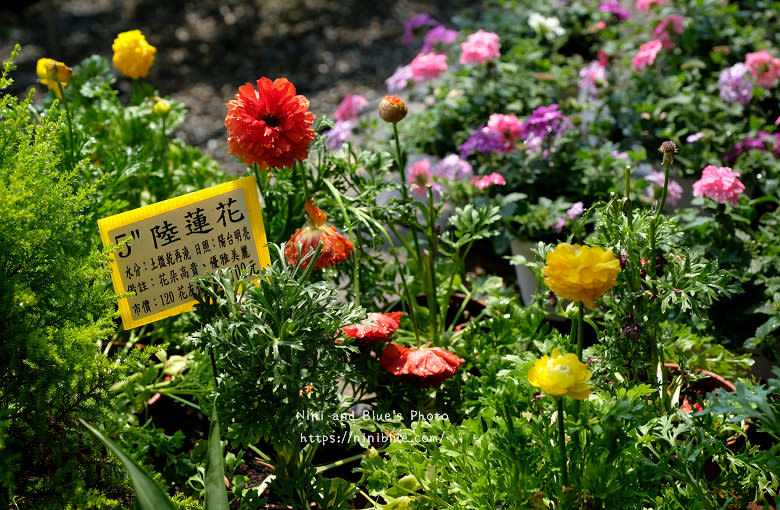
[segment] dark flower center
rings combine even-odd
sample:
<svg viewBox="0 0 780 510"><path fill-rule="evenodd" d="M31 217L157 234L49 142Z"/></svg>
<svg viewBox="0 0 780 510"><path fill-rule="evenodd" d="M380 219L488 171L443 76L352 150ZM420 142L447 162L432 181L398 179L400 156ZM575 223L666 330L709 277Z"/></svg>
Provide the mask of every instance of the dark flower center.
<svg viewBox="0 0 780 510"><path fill-rule="evenodd" d="M280 121L272 114L266 114L263 118L262 120L270 127L277 127L280 125Z"/></svg>

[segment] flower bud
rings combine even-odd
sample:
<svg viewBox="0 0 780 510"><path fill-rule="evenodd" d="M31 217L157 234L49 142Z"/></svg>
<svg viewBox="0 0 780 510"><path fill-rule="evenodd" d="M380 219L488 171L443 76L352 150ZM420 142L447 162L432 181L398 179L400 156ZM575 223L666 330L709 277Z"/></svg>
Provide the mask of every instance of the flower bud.
<svg viewBox="0 0 780 510"><path fill-rule="evenodd" d="M382 99L379 105L379 113L381 118L385 121L391 123L396 123L403 119L407 115L408 111L407 107L403 100L395 96L388 95Z"/></svg>
<svg viewBox="0 0 780 510"><path fill-rule="evenodd" d="M152 108L153 113L162 116L166 115L170 112L171 108L171 104L167 100L157 97L156 96L155 102Z"/></svg>

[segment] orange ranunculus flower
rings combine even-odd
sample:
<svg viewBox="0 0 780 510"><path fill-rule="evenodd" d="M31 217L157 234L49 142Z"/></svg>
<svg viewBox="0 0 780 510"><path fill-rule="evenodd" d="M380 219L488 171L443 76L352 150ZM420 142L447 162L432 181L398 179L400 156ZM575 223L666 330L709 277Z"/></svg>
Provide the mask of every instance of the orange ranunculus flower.
<svg viewBox="0 0 780 510"><path fill-rule="evenodd" d="M308 110L310 102L303 95L296 95L296 89L285 77L272 81L267 78L262 78L257 81L257 90L249 83L239 87L239 91L231 101L226 104L228 112L224 122L228 132L229 152L237 156L247 165L258 164L260 169L290 167L298 160L305 160L308 156L308 149L315 136L313 128L314 114Z"/></svg>
<svg viewBox="0 0 780 510"><path fill-rule="evenodd" d="M617 276L620 271L620 263L610 250L605 250L600 247L592 247L562 243L546 254L546 264L542 270L546 283L550 289L562 298L581 302L591 309L595 307L595 300L617 284Z"/></svg>
<svg viewBox="0 0 780 510"><path fill-rule="evenodd" d="M305 207L308 215L306 227L299 228L291 237L285 248L285 256L289 264L293 265L298 262L299 254L297 244L301 244L301 255L306 256L311 251L315 251L322 240L323 247L314 265L314 270L325 268L344 261L348 258L353 248L352 242L336 231L336 226L324 226L328 216L314 205L310 200L306 200ZM301 261L301 267L305 268L311 263L311 258Z"/></svg>
<svg viewBox="0 0 780 510"><path fill-rule="evenodd" d="M364 346L379 344L386 341L393 335L400 325L400 319L403 314L402 312L392 312L390 313L369 313L367 318L362 322L344 327L341 330L348 336L356 339L358 344Z"/></svg>
<svg viewBox="0 0 780 510"><path fill-rule="evenodd" d="M398 376L402 376L423 387L432 387L440 385L443 381L453 376L464 360L454 354L439 347L415 349L406 347L391 343L386 346L378 361L381 367L392 374Z"/></svg>
<svg viewBox="0 0 780 510"><path fill-rule="evenodd" d="M144 78L147 76L155 58L156 48L148 43L145 37L140 30L132 30L124 32L118 34L112 45L114 53L112 61L115 67L125 76L134 79Z"/></svg>
<svg viewBox="0 0 780 510"><path fill-rule="evenodd" d="M55 93L58 98L61 98L60 90L57 83L64 89L72 76L72 70L68 66L61 62L48 58L42 58L37 61L36 68L36 72L41 83L46 86Z"/></svg>
<svg viewBox="0 0 780 510"><path fill-rule="evenodd" d="M578 360L576 354L570 353L562 355L558 349L553 349L551 356L546 356L535 361L534 365L529 371L527 375L528 380L531 385L538 387L548 395L556 397L566 396L580 400L586 399L591 391L587 381L591 378L591 373L587 368L585 364Z"/></svg>

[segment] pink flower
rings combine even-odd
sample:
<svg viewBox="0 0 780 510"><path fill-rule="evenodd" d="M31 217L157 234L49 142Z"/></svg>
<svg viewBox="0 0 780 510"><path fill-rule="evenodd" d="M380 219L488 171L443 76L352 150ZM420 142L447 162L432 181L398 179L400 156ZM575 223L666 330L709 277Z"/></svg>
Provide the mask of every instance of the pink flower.
<svg viewBox="0 0 780 510"><path fill-rule="evenodd" d="M706 135L702 132L698 132L687 136L686 141L688 143L693 143L699 140L705 136Z"/></svg>
<svg viewBox="0 0 780 510"><path fill-rule="evenodd" d="M637 0L635 4L636 8L646 13L650 12L650 8L655 4L661 6L665 4L665 0Z"/></svg>
<svg viewBox="0 0 780 510"><path fill-rule="evenodd" d="M729 202L736 204L738 200L738 195L743 192L745 188L742 182L738 178L740 174L732 171L731 167L716 167L712 164L703 169L701 179L693 184L693 192L694 196L703 196L711 198L721 203Z"/></svg>
<svg viewBox="0 0 780 510"><path fill-rule="evenodd" d="M500 58L499 46L500 48L499 37L496 33L486 32L481 29L476 32L468 36L467 41L461 43L461 51L460 64L480 64L492 59Z"/></svg>
<svg viewBox="0 0 780 510"><path fill-rule="evenodd" d="M493 185L505 185L506 182L503 176L498 173L494 172L490 174L485 176L475 176L470 183L480 190L484 190L484 189Z"/></svg>
<svg viewBox="0 0 780 510"><path fill-rule="evenodd" d="M557 232L560 233L563 229L566 223L566 216L563 216L559 217L555 224L553 224L551 228Z"/></svg>
<svg viewBox="0 0 780 510"><path fill-rule="evenodd" d="M780 77L780 59L774 58L766 49L761 51L747 54L745 62L751 72L760 86L766 88L772 88Z"/></svg>
<svg viewBox="0 0 780 510"><path fill-rule="evenodd" d="M410 65L414 80L417 82L438 78L442 72L448 69L446 54L428 53L419 53L413 60Z"/></svg>
<svg viewBox="0 0 780 510"><path fill-rule="evenodd" d="M671 49L675 46L671 39L672 34L680 34L684 33L683 16L674 14L664 18L654 29L653 34L656 39L661 41L664 49Z"/></svg>
<svg viewBox="0 0 780 510"><path fill-rule="evenodd" d="M420 198L424 198L427 193L426 186L431 186L434 192L434 196L438 197L440 190L444 187L438 182L434 181L434 175L431 166L431 162L427 157L414 163L408 173L407 178L407 184L411 187L411 191Z"/></svg>
<svg viewBox="0 0 780 510"><path fill-rule="evenodd" d="M774 123L774 125L779 126L780 126L780 116L779 116Z"/></svg>
<svg viewBox="0 0 780 510"><path fill-rule="evenodd" d="M514 147L514 140L522 136L523 131L522 126L522 122L514 115L496 114L492 114L489 119L487 126L488 129L499 134L504 145L504 152L510 152Z"/></svg>
<svg viewBox="0 0 780 510"><path fill-rule="evenodd" d="M637 73L649 65L652 65L658 53L663 46L662 42L656 39L648 42L641 45L637 55L633 58L631 63L632 67Z"/></svg>
<svg viewBox="0 0 780 510"><path fill-rule="evenodd" d="M368 105L368 102L363 96L359 95L347 94L335 112L334 116L337 120L346 121L356 120L360 111L366 106Z"/></svg>

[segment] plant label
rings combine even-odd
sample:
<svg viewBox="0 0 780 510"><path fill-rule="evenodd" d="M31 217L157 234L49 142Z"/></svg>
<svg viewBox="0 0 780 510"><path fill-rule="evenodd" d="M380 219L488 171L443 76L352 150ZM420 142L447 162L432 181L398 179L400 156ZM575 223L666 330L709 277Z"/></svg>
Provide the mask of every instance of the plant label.
<svg viewBox="0 0 780 510"><path fill-rule="evenodd" d="M261 268L270 264L269 255L255 178L247 177L99 220L98 224L104 246L111 247L120 246L111 253L112 281L117 294L134 293L118 299L123 326L127 330L190 310L196 303L192 278L224 268L232 270L237 278L248 268L250 275L256 275Z"/></svg>

